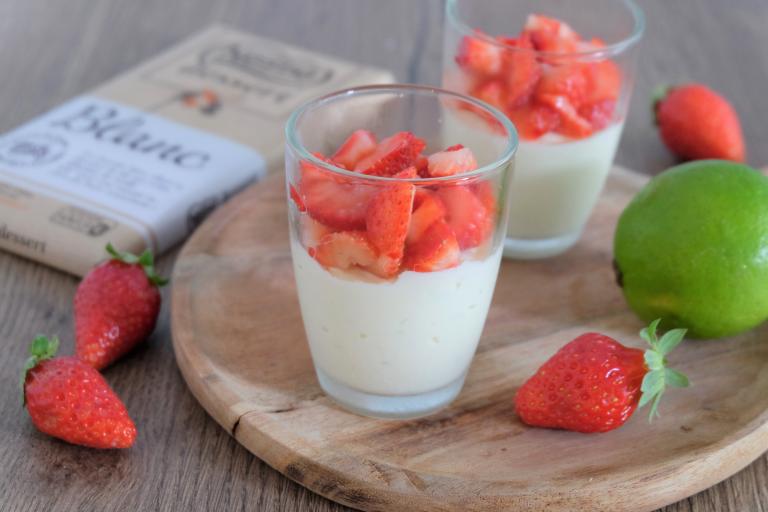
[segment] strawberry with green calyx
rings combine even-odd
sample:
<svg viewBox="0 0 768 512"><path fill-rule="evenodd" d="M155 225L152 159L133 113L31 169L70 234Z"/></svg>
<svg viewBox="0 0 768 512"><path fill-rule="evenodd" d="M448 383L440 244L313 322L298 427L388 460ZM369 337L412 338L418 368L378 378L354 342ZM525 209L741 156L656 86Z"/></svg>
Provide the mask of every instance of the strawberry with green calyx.
<svg viewBox="0 0 768 512"><path fill-rule="evenodd" d="M650 419L658 415L658 404L667 387L688 387L688 379L681 373L666 367L666 357L683 339L686 330L680 329L671 330L658 339L656 335L659 319L639 333L651 346L644 352L640 349L625 347L610 337L596 333L586 333L569 342L541 366L537 372L522 385L515 397L515 407L523 422L532 426L563 429L587 433L610 431L623 425L638 407L651 403Z"/></svg>
<svg viewBox="0 0 768 512"><path fill-rule="evenodd" d="M701 84L692 83L673 87L660 87L654 92L652 109L662 140L673 153L682 158L691 160L704 159L720 159L741 162L745 160L745 145L738 115L730 103L720 94Z"/></svg>
<svg viewBox="0 0 768 512"><path fill-rule="evenodd" d="M57 337L47 338L39 335L30 346L30 357L25 364L21 379L22 399L35 426L42 432L73 444L104 449L130 447L135 441L136 429L124 405L97 370L75 357L55 357L59 344Z"/></svg>
<svg viewBox="0 0 768 512"><path fill-rule="evenodd" d="M139 256L117 250L109 243L106 249L112 258L94 267L84 278L76 291L74 305L77 356L96 369L102 369L121 357L136 345L146 339L154 329L161 303L159 288L168 282L154 271L152 252L147 249Z"/></svg>

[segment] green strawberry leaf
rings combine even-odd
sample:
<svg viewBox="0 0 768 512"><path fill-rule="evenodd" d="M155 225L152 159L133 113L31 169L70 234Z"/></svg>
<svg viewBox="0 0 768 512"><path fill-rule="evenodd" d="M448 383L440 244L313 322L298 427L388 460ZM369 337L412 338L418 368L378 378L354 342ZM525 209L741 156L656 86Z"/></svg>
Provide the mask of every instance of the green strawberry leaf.
<svg viewBox="0 0 768 512"><path fill-rule="evenodd" d="M678 371L666 367L667 363L666 355L681 343L686 333L686 329L673 329L664 334L660 340L655 334L661 319L656 319L648 326L640 331L640 336L651 346L644 354L645 363L648 370L643 379L641 386L641 395L638 405L638 409L651 403L649 422L659 416L658 409L661 398L668 387L688 387L689 383L688 377Z"/></svg>
<svg viewBox="0 0 768 512"><path fill-rule="evenodd" d="M656 331L661 320L662 319L656 319L648 326L644 328L640 331L640 337L647 342L653 347L655 347L658 341L656 337Z"/></svg>
<svg viewBox="0 0 768 512"><path fill-rule="evenodd" d="M661 371L650 371L645 376L641 385L641 390L643 394L640 401L639 407L641 407L647 403L656 395L663 390L665 384L664 373Z"/></svg>
<svg viewBox="0 0 768 512"><path fill-rule="evenodd" d="M688 377L684 374L676 370L668 368L665 368L665 381L669 386L678 387L688 387L690 384Z"/></svg>
<svg viewBox="0 0 768 512"><path fill-rule="evenodd" d="M134 264L139 263L139 257L129 252L123 251L119 251L113 247L111 243L107 243L106 250L110 256L114 259L121 261L128 264Z"/></svg>
<svg viewBox="0 0 768 512"><path fill-rule="evenodd" d="M57 353L60 343L58 337L54 336L48 338L40 334L34 339L30 345L30 357L25 361L20 381L21 395L22 406L26 404L25 394L24 390L27 373L40 362L44 360L53 358Z"/></svg>
<svg viewBox="0 0 768 512"><path fill-rule="evenodd" d="M686 329L673 329L664 334L658 344L658 348L662 355L666 355L676 348L682 341L686 333Z"/></svg>
<svg viewBox="0 0 768 512"><path fill-rule="evenodd" d="M649 416L649 422L651 422L655 417L659 417L658 408L661 398L663 394L663 390L654 396Z"/></svg>

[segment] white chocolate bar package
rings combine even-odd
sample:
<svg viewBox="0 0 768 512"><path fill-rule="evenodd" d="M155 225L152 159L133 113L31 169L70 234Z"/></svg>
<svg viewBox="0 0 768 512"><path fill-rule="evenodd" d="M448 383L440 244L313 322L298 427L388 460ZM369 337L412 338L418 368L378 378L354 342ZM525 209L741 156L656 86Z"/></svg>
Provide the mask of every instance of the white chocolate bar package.
<svg viewBox="0 0 768 512"><path fill-rule="evenodd" d="M281 171L283 158L283 124L292 110L307 99L349 86L393 82L391 73L329 57L216 25L88 93L72 99L0 137L0 248L81 276L93 265L104 258L107 241L124 250L139 252L148 247L161 254L189 234L212 209L245 186L271 171Z"/></svg>

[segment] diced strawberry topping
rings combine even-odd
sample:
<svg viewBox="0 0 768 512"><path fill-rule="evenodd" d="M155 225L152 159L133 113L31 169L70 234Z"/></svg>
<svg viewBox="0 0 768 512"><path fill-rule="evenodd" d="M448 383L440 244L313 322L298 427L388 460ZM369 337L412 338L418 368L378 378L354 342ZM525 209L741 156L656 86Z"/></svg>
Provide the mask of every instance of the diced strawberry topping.
<svg viewBox="0 0 768 512"><path fill-rule="evenodd" d="M541 95L540 100L557 111L560 117L560 122L557 129L557 132L569 137L576 138L582 138L588 136L592 133L592 126L588 120L580 116L579 113L566 96L556 95Z"/></svg>
<svg viewBox="0 0 768 512"><path fill-rule="evenodd" d="M605 99L603 100L599 100L593 103L585 104L580 107L578 112L581 117L587 120L595 131L600 130L608 126L611 122L616 105L616 101L612 99Z"/></svg>
<svg viewBox="0 0 768 512"><path fill-rule="evenodd" d="M391 176L408 167L415 164L417 158L426 145L426 143L409 132L400 132L381 141L373 153L357 162L354 169L365 174L380 176Z"/></svg>
<svg viewBox="0 0 768 512"><path fill-rule="evenodd" d="M615 101L619 98L622 82L622 74L620 69L613 61L607 60L603 60L586 65L583 72L587 85L586 89L585 102L596 102L602 100L610 99Z"/></svg>
<svg viewBox="0 0 768 512"><path fill-rule="evenodd" d="M384 275L393 275L397 273L403 257L404 248L412 213L415 190L415 185L408 183L395 183L383 187L371 200L367 211L366 224L369 239L380 255L385 257L388 261L383 270Z"/></svg>
<svg viewBox="0 0 768 512"><path fill-rule="evenodd" d="M495 215L497 210L496 195L493 187L491 183L487 181L481 181L471 186L473 191L485 208L491 215Z"/></svg>
<svg viewBox="0 0 768 512"><path fill-rule="evenodd" d="M413 179L418 177L418 172L416 166L411 166L397 173L392 176L393 178L406 179Z"/></svg>
<svg viewBox="0 0 768 512"><path fill-rule="evenodd" d="M435 153L428 157L428 172L431 177L442 177L471 171L477 169L477 163L473 154L469 148L463 147L460 149L446 150Z"/></svg>
<svg viewBox="0 0 768 512"><path fill-rule="evenodd" d="M543 96L565 96L573 106L578 107L586 97L588 84L584 66L577 64L567 64L569 65L548 66L537 86L534 94L536 99L540 101Z"/></svg>
<svg viewBox="0 0 768 512"><path fill-rule="evenodd" d="M578 35L570 26L563 22L553 18L537 14L532 14L528 16L522 33L529 35L536 50L544 52L561 53L571 53L577 51L580 39Z"/></svg>
<svg viewBox="0 0 768 512"><path fill-rule="evenodd" d="M461 144L455 144L428 157L422 154L426 143L409 132L402 132L385 139L367 156L360 158L362 141L367 145L372 139L368 131L356 130L331 160L316 152L317 159L339 167L354 165L355 169L396 179L379 183L361 176L347 176L306 160L299 162L301 178L294 184L289 184L289 195L299 211L306 214L299 217L301 228L300 238L309 255L325 267L345 270L358 268L385 279L391 279L404 270L423 272L437 271L460 264L460 250L480 245L491 235L496 209L496 199L492 184L483 182L448 186L436 185L419 187L408 181L420 177L431 178L469 172L478 167L471 150Z"/></svg>
<svg viewBox="0 0 768 512"><path fill-rule="evenodd" d="M326 235L320 239L314 251L314 257L321 265L345 270L355 267L368 267L376 262L377 254L364 232L356 231L343 231Z"/></svg>
<svg viewBox="0 0 768 512"><path fill-rule="evenodd" d="M493 75L499 72L501 68L501 47L491 42L481 39L484 35L481 31L476 30L478 37L466 36L461 41L456 59L457 64L469 72L485 75Z"/></svg>
<svg viewBox="0 0 768 512"><path fill-rule="evenodd" d="M428 160L427 156L421 154L415 159L414 165L416 168L418 175L422 177L428 177Z"/></svg>
<svg viewBox="0 0 768 512"><path fill-rule="evenodd" d="M613 119L622 84L622 73L618 65L609 58L592 62L575 62L557 55L543 55L537 52L567 54L600 50L606 46L600 38L584 40L567 24L553 18L533 13L527 19L523 30L517 37L499 36L494 39L499 43L495 48L481 31L474 37L466 37L461 41L456 59L462 72L446 74L446 83L502 110L515 123L522 138L535 139L549 132L557 132L572 138L581 138L606 127ZM476 112L476 108L470 105L461 105L462 109ZM487 117L482 111L477 114Z"/></svg>
<svg viewBox="0 0 768 512"><path fill-rule="evenodd" d="M509 47L503 51L503 62L502 77L506 85L506 102L505 107L516 108L528 102L541 76L541 66L533 52L533 44L529 35L524 34L517 38L498 37L499 41Z"/></svg>
<svg viewBox="0 0 768 512"><path fill-rule="evenodd" d="M302 175L299 191L307 211L314 219L335 229L342 230L360 230L365 228L365 218L368 204L376 189L356 182L349 178L331 173L306 161L301 162Z"/></svg>
<svg viewBox="0 0 768 512"><path fill-rule="evenodd" d="M445 207L435 193L425 189L417 189L414 200L414 208L406 239L406 244L410 244L418 240L427 229L435 222L443 218L446 213Z"/></svg>
<svg viewBox="0 0 768 512"><path fill-rule="evenodd" d="M546 105L536 104L530 104L506 113L515 126L521 138L528 140L534 140L551 131L556 130L560 122L560 118L558 112L552 108Z"/></svg>
<svg viewBox="0 0 768 512"><path fill-rule="evenodd" d="M461 250L476 247L485 241L492 231L493 225L493 219L484 205L468 186L453 186L441 188L437 193L446 208L446 221L453 230Z"/></svg>
<svg viewBox="0 0 768 512"><path fill-rule="evenodd" d="M347 169L354 169L356 164L363 158L367 157L375 151L377 147L377 142L375 136L372 132L360 129L353 132L330 159L335 163L340 164Z"/></svg>
<svg viewBox="0 0 768 512"><path fill-rule="evenodd" d="M316 246L321 239L326 235L334 232L333 229L315 220L309 216L301 216L301 238L303 246L312 248Z"/></svg>
<svg viewBox="0 0 768 512"><path fill-rule="evenodd" d="M502 110L506 107L505 94L505 84L499 79L492 79L478 85L471 93L474 97L491 105L492 106Z"/></svg>
<svg viewBox="0 0 768 512"><path fill-rule="evenodd" d="M460 247L455 235L450 226L444 220L437 220L413 243L408 246L403 263L403 268L418 272L432 272L454 267L460 263Z"/></svg>

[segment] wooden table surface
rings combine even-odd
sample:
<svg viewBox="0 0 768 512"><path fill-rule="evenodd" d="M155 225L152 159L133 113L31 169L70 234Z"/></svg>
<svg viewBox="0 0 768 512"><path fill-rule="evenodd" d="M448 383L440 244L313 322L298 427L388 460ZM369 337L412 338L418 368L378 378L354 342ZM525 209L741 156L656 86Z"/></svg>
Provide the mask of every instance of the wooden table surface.
<svg viewBox="0 0 768 512"><path fill-rule="evenodd" d="M99 510L191 510L338 511L347 509L315 495L277 473L239 445L209 417L189 393L175 365L166 309L150 342L107 371L105 376L124 400L139 429L137 445L123 452L102 452L66 445L36 432L18 401L18 373L30 341L36 333L59 333L65 352L73 350L72 298L77 279L6 253L0 255L0 422L0 510ZM439 83L443 2L436 0L328 0L313 2L250 0L69 0L63 3L44 0L0 0L0 131L4 131L134 65L213 21L222 21L247 30L358 61L392 69L400 81ZM704 82L728 95L740 113L747 140L751 165L768 165L768 149L762 129L768 116L768 103L765 99L768 76L768 3L764 0L639 0L648 18L635 95L616 163L653 174L674 163L653 132L647 97L657 84L694 80ZM768 457L764 456L748 468L711 489L663 509L667 512L700 511L768 511ZM172 253L161 259L162 269L168 274L174 262Z"/></svg>

